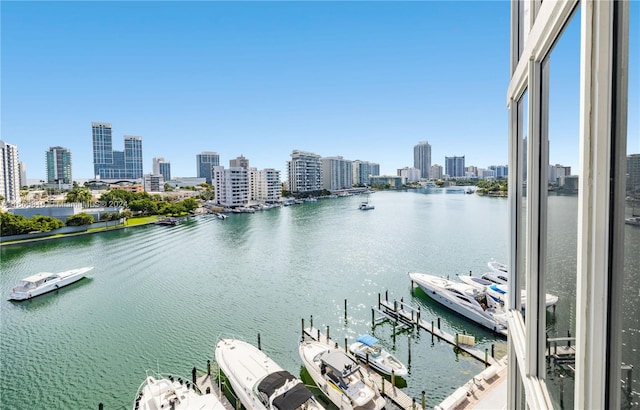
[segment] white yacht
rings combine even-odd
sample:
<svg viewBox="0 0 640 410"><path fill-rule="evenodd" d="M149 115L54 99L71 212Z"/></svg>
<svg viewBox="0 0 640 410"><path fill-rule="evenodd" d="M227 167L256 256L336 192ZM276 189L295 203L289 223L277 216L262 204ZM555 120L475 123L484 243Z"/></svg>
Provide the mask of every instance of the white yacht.
<svg viewBox="0 0 640 410"><path fill-rule="evenodd" d="M393 371L394 376L406 377L408 373L407 367L398 359L378 344L378 339L370 335L361 335L356 340L356 342L351 344L349 348L350 352L354 354L360 360L368 364L382 374L391 375Z"/></svg>
<svg viewBox="0 0 640 410"><path fill-rule="evenodd" d="M371 204L367 201L364 201L360 203L359 208L361 210L371 210L375 209L375 206Z"/></svg>
<svg viewBox="0 0 640 410"><path fill-rule="evenodd" d="M191 382L187 379L181 377L167 376L155 373L151 375L147 370L147 377L137 391L133 406L133 410L159 410L163 409L186 410L198 409L205 410L224 410L225 408L218 398L213 393L202 394L198 388Z"/></svg>
<svg viewBox="0 0 640 410"><path fill-rule="evenodd" d="M475 287L482 291L486 291L489 296L503 305L507 305L507 296L508 288L506 284L497 284L491 281L478 277L463 275L457 275L462 282ZM547 308L558 303L558 296L547 293L545 303ZM521 289L521 303L523 308L526 308L526 291Z"/></svg>
<svg viewBox="0 0 640 410"><path fill-rule="evenodd" d="M342 410L379 410L386 406L386 401L381 395L374 383L366 377L353 357L347 354L343 350L330 347L326 344L314 341L302 341L299 346L299 353L304 365L316 384L335 405Z"/></svg>
<svg viewBox="0 0 640 410"><path fill-rule="evenodd" d="M93 269L93 267L84 267L57 273L43 272L24 278L17 286L13 288L10 296L10 300L26 300L58 289L73 283L83 278L87 272Z"/></svg>
<svg viewBox="0 0 640 410"><path fill-rule="evenodd" d="M323 409L300 379L285 370L263 352L252 345L243 341L235 339L222 339L216 344L215 355L216 361L228 379L236 395L240 400L245 408L249 410L291 410L295 409L316 410Z"/></svg>
<svg viewBox="0 0 640 410"><path fill-rule="evenodd" d="M496 261L497 260L491 259L487 264L491 271L501 274L506 275L504 276L508 275L508 269L506 265Z"/></svg>
<svg viewBox="0 0 640 410"><path fill-rule="evenodd" d="M449 308L475 322L496 332L506 336L507 332L507 321L506 312L503 306L492 298L484 291L480 290L473 286L467 284L454 282L444 278L422 273L409 273L409 277L431 298Z"/></svg>

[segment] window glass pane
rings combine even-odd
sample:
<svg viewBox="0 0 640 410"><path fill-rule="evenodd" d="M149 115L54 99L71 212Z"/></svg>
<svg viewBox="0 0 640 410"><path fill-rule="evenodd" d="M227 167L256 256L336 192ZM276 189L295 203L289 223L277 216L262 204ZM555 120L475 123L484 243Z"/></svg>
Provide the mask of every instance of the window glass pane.
<svg viewBox="0 0 640 410"><path fill-rule="evenodd" d="M528 236L526 232L527 206L526 207L527 189L527 166L528 144L527 134L528 126L528 103L529 99L527 90L520 101L521 111L519 114L519 127L519 135L522 136L522 147L519 156L519 167L521 167L522 183L522 208L519 221L520 225L518 251L518 271L517 269L518 285L521 293L526 292L526 253ZM527 317L523 314L525 322Z"/></svg>
<svg viewBox="0 0 640 410"><path fill-rule="evenodd" d="M624 240L624 268L622 310L621 389L620 403L622 409L640 408L640 285L640 216L640 120L637 114L640 109L640 2L633 1L628 3L630 8L629 31L629 61L627 129L626 188Z"/></svg>
<svg viewBox="0 0 640 410"><path fill-rule="evenodd" d="M548 106L542 117L548 114L548 143L546 155L543 150L542 160L547 160L547 181L541 181L541 190L547 184L547 201L540 206L546 207L546 228L541 247L542 257L540 268L546 277L545 302L550 305L547 310L547 338L565 338L575 336L576 326L575 314L576 308L578 209L579 155L580 61L580 20L578 11L573 14L561 36L542 65L542 81L548 81ZM552 343L552 355L547 362L547 383L552 401L557 408L573 408L575 341L565 340Z"/></svg>

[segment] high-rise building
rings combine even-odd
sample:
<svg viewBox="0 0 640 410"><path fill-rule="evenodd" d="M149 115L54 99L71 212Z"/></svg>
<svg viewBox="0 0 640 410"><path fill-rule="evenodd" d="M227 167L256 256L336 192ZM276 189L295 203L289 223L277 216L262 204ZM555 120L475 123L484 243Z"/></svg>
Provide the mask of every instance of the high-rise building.
<svg viewBox="0 0 640 410"><path fill-rule="evenodd" d="M26 164L20 160L19 165L19 174L20 186L23 187L29 186L28 185L26 170Z"/></svg>
<svg viewBox="0 0 640 410"><path fill-rule="evenodd" d="M20 198L20 181L19 164L18 149L16 145L6 143L0 140L0 195L4 197L4 202L11 205L19 203Z"/></svg>
<svg viewBox="0 0 640 410"><path fill-rule="evenodd" d="M451 178L465 177L465 156L458 157L457 155L452 157L445 157L445 171L447 175Z"/></svg>
<svg viewBox="0 0 640 410"><path fill-rule="evenodd" d="M430 177L431 163L431 145L426 141L421 141L416 145L414 147L414 167L420 169L421 174L421 178L427 179Z"/></svg>
<svg viewBox="0 0 640 410"><path fill-rule="evenodd" d="M214 166L219 166L219 155L215 152L210 152L204 151L196 155L197 177L201 178L205 178L208 184L212 184L212 175Z"/></svg>
<svg viewBox="0 0 640 410"><path fill-rule="evenodd" d="M370 177L380 175L380 168L379 164L366 161L356 160L352 162L352 181L354 185L370 185Z"/></svg>
<svg viewBox="0 0 640 410"><path fill-rule="evenodd" d="M250 195L249 200L253 202L266 203L277 203L281 197L280 171L270 168L262 170L258 170L255 168L248 168L249 178L249 189Z"/></svg>
<svg viewBox="0 0 640 410"><path fill-rule="evenodd" d="M154 157L153 160L152 175L162 175L165 183L171 180L170 162L165 160L163 157Z"/></svg>
<svg viewBox="0 0 640 410"><path fill-rule="evenodd" d="M556 184L559 184L559 178L571 175L571 166L564 166L560 164L556 164L554 165L549 165L548 170L548 182Z"/></svg>
<svg viewBox="0 0 640 410"><path fill-rule="evenodd" d="M164 179L162 174L144 174L144 192L164 192Z"/></svg>
<svg viewBox="0 0 640 410"><path fill-rule="evenodd" d="M249 160L243 156L242 155L234 159L233 159L229 161L230 167L241 167L246 169L249 168Z"/></svg>
<svg viewBox="0 0 640 410"><path fill-rule="evenodd" d="M494 177L500 179L506 179L508 176L508 165L491 165L487 168L495 172L495 173Z"/></svg>
<svg viewBox="0 0 640 410"><path fill-rule="evenodd" d="M322 158L322 183L323 189L329 190L329 191L352 188L353 184L352 161L346 160L341 156L329 157Z"/></svg>
<svg viewBox="0 0 640 410"><path fill-rule="evenodd" d="M299 192L318 191L322 189L322 166L321 157L316 154L297 150L293 150L291 156L291 160L287 162L289 189L292 192Z"/></svg>
<svg viewBox="0 0 640 410"><path fill-rule="evenodd" d="M440 180L443 178L443 168L440 164L435 164L431 166L430 177L431 179Z"/></svg>
<svg viewBox="0 0 640 410"><path fill-rule="evenodd" d="M640 198L640 153L635 154L627 155L626 162L626 172L627 176L626 185L626 191L632 196L636 198Z"/></svg>
<svg viewBox="0 0 640 410"><path fill-rule="evenodd" d="M398 169L397 172L397 176L401 177L408 182L416 182L420 180L421 176L421 172L422 171L417 168L413 167L403 167L405 168Z"/></svg>
<svg viewBox="0 0 640 410"><path fill-rule="evenodd" d="M222 166L212 166L212 172L213 184L215 188L216 204L227 207L235 207L247 205L249 200L249 176L247 168L237 167L226 169Z"/></svg>
<svg viewBox="0 0 640 410"><path fill-rule="evenodd" d="M92 125L93 147L94 173L96 178L105 179L143 179L142 147L142 138L138 136L124 136L124 151L114 151L112 143L112 128L111 124L94 122Z"/></svg>
<svg viewBox="0 0 640 410"><path fill-rule="evenodd" d="M71 151L67 148L56 146L54 147L50 147L48 151L46 151L46 165L47 183L49 184L68 185L73 183L72 174L72 164Z"/></svg>

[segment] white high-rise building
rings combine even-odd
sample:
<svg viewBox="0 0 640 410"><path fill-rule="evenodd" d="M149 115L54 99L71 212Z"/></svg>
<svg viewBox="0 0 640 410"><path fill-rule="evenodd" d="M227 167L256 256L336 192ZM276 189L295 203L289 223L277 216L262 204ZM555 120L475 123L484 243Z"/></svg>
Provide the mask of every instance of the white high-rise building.
<svg viewBox="0 0 640 410"><path fill-rule="evenodd" d="M215 188L216 204L227 207L237 207L247 205L250 197L249 186L249 176L247 168L237 167L233 167L226 169L222 166L212 166L212 181Z"/></svg>
<svg viewBox="0 0 640 410"><path fill-rule="evenodd" d="M329 190L329 191L352 188L353 184L352 161L346 160L341 156L329 157L322 158L322 179L323 183L322 185L323 189Z"/></svg>
<svg viewBox="0 0 640 410"><path fill-rule="evenodd" d="M405 168L398 169L397 172L397 176L400 176L408 182L416 182L420 180L421 176L421 170L417 168L413 167L403 167Z"/></svg>
<svg viewBox="0 0 640 410"><path fill-rule="evenodd" d="M275 203L279 201L281 197L280 171L270 168L262 170L258 170L255 168L248 168L249 182L250 201L260 203Z"/></svg>
<svg viewBox="0 0 640 410"><path fill-rule="evenodd" d="M18 151L17 146L0 141L0 193L4 198L4 202L11 205L16 204L20 201L20 175Z"/></svg>
<svg viewBox="0 0 640 410"><path fill-rule="evenodd" d="M289 186L290 192L301 192L318 191L322 190L322 163L320 155L308 152L293 150L291 156L291 160L287 162L287 166Z"/></svg>
<svg viewBox="0 0 640 410"><path fill-rule="evenodd" d="M443 178L443 168L440 164L435 164L431 166L431 168L430 175L431 179L440 180Z"/></svg>
<svg viewBox="0 0 640 410"><path fill-rule="evenodd" d="M19 172L20 186L22 187L26 187L28 186L26 170L26 164L20 160L19 165Z"/></svg>

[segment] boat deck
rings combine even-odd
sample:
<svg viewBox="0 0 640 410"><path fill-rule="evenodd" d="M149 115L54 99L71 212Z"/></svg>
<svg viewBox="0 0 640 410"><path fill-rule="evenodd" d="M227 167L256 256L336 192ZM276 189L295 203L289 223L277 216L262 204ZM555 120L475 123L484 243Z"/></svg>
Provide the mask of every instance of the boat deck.
<svg viewBox="0 0 640 410"><path fill-rule="evenodd" d="M366 377L370 378L375 383L382 395L390 400L396 405L406 410L416 410L421 406L419 402L409 396L374 370L366 365L362 365L361 367ZM329 338L318 329L313 327L308 327L303 329L305 336L335 348L339 346L338 343Z"/></svg>
<svg viewBox="0 0 640 410"><path fill-rule="evenodd" d="M223 393L219 388L214 378L210 375L205 373L204 375L196 378L196 383L198 387L202 393L206 393L208 391L212 392L220 401L226 410L236 410L233 405L229 402Z"/></svg>

